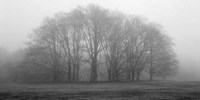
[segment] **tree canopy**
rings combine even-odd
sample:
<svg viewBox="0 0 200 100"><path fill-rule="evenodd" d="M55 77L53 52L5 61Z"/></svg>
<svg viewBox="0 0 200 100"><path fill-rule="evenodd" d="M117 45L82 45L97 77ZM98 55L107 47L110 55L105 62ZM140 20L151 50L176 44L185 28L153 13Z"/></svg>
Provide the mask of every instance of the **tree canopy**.
<svg viewBox="0 0 200 100"><path fill-rule="evenodd" d="M53 17L47 17L38 28L34 29L31 36L28 50L24 59L19 68L19 80L21 79L27 80L31 77L36 80L47 80L55 82L63 81L74 82L80 81L86 79L89 81L93 82L103 79L105 81L132 81L139 80L142 78L141 74L147 77L149 76L149 80L153 80L153 77L166 77L174 74L177 67L177 63L176 56L172 48L173 43L171 39L158 24L151 23L139 16L133 15L127 15L120 12L111 11L95 5L90 5L86 7L78 7L68 12L58 13Z"/></svg>

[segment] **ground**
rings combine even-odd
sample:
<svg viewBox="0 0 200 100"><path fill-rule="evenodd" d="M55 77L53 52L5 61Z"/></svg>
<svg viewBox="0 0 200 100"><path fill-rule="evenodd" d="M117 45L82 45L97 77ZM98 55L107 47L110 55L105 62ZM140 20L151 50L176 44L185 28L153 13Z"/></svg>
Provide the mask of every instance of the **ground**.
<svg viewBox="0 0 200 100"><path fill-rule="evenodd" d="M0 84L0 100L55 100L123 100L177 100L200 100L200 82L190 81L184 82L186 81L154 81L150 82L146 81L146 82L142 81L144 82L132 82L110 83L61 83L57 84L51 83L52 84L47 83L39 84L17 84L12 83L6 84L4 83Z"/></svg>

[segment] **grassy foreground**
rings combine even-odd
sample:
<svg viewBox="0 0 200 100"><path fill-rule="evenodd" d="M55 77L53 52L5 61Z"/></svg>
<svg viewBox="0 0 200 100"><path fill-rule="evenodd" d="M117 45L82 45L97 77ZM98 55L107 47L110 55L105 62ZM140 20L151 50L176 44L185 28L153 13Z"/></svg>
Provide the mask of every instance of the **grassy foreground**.
<svg viewBox="0 0 200 100"><path fill-rule="evenodd" d="M180 82L176 81L154 81L150 82L142 82L110 83L76 83L48 84L6 84L4 83L0 84L0 100L200 100L200 82L190 81L185 82L181 81Z"/></svg>

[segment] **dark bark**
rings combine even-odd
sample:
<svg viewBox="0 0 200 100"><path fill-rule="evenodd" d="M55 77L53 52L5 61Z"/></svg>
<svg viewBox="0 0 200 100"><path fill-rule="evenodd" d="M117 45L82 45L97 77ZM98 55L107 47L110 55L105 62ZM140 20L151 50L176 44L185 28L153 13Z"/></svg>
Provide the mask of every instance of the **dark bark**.
<svg viewBox="0 0 200 100"><path fill-rule="evenodd" d="M76 76L76 81L79 81L79 72L80 66L78 61L77 65Z"/></svg>
<svg viewBox="0 0 200 100"><path fill-rule="evenodd" d="M97 38L98 40L98 35L96 27L96 25L94 25L94 41L93 39L94 49L93 47L94 51L90 51L93 52L92 62L91 71L91 76L92 74L91 78L91 82L93 82L97 81L97 62L98 48L98 42Z"/></svg>
<svg viewBox="0 0 200 100"><path fill-rule="evenodd" d="M127 81L130 81L131 79L130 75L131 76L130 70L129 72L128 68L126 74L127 72Z"/></svg>
<svg viewBox="0 0 200 100"><path fill-rule="evenodd" d="M148 80L152 81L153 79L153 52L152 54L153 49L152 44L150 46L150 67L149 72L150 78L149 76L150 79ZM149 42L151 43L153 42Z"/></svg>
<svg viewBox="0 0 200 100"><path fill-rule="evenodd" d="M132 81L135 81L135 68L133 66L131 73L132 77L131 78Z"/></svg>
<svg viewBox="0 0 200 100"><path fill-rule="evenodd" d="M76 65L74 63L72 74L72 81L76 81L75 79L76 75L75 77L76 73L75 74L76 70Z"/></svg>
<svg viewBox="0 0 200 100"><path fill-rule="evenodd" d="M71 62L68 62L68 81L71 82Z"/></svg>
<svg viewBox="0 0 200 100"><path fill-rule="evenodd" d="M149 81L153 81L153 74L154 73L150 72L150 76Z"/></svg>
<svg viewBox="0 0 200 100"><path fill-rule="evenodd" d="M54 65L53 68L53 82L57 82L58 81L57 74L57 68L56 67L58 66Z"/></svg>
<svg viewBox="0 0 200 100"><path fill-rule="evenodd" d="M108 68L108 81L112 81L111 76L111 70L112 69Z"/></svg>
<svg viewBox="0 0 200 100"><path fill-rule="evenodd" d="M140 70L138 71L137 72L136 80L139 81L140 81L140 75L141 71Z"/></svg>
<svg viewBox="0 0 200 100"><path fill-rule="evenodd" d="M97 81L97 59L95 58L94 57L92 61L91 72L91 82L93 82Z"/></svg>

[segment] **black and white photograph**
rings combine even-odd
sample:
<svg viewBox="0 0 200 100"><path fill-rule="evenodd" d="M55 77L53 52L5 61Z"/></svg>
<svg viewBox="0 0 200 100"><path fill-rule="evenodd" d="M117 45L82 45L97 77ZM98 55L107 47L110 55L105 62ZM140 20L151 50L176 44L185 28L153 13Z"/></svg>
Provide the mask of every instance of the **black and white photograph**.
<svg viewBox="0 0 200 100"><path fill-rule="evenodd" d="M0 100L200 100L200 0L0 0Z"/></svg>

